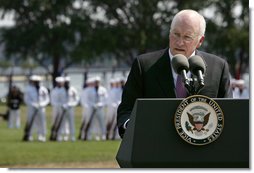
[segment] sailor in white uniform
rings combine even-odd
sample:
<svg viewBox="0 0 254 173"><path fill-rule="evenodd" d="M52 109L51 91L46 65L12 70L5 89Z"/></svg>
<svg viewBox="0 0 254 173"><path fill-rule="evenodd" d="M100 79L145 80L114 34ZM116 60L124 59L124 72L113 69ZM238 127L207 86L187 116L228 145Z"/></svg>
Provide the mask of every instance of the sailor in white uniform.
<svg viewBox="0 0 254 173"><path fill-rule="evenodd" d="M61 132L64 136L64 140L66 141L70 139L71 141L75 141L76 140L75 133L75 112L75 108L79 103L79 95L77 91L77 89L72 86L70 86L70 77L66 76L65 78L65 82L64 86L65 90L65 97L63 101L62 108L64 112L64 116L63 121L61 124L61 129L63 129L59 131L58 138L58 139L56 140L61 141Z"/></svg>
<svg viewBox="0 0 254 173"><path fill-rule="evenodd" d="M57 115L61 114L62 110L63 101L60 96L63 91L65 94L64 83L65 81L64 77L60 76L55 78L56 84L56 85L52 90L50 94L50 98L52 107L52 126L53 124L54 123L57 116Z"/></svg>
<svg viewBox="0 0 254 173"><path fill-rule="evenodd" d="M81 140L85 140L92 139L91 132L88 136L88 132L90 125L91 127L91 118L93 110L93 105L94 103L88 98L90 97L89 94L90 93L95 91L95 78L91 78L91 77L86 80L86 87L82 89L80 102L82 107L82 121L80 131L80 138Z"/></svg>
<svg viewBox="0 0 254 173"><path fill-rule="evenodd" d="M93 134L93 135L95 138L95 140L106 140L106 127L105 116L106 112L105 108L107 104L107 100L108 94L106 88L104 87L100 84L101 80L100 77L96 76L94 80L95 80L94 88L88 94L89 101L91 101L90 106L91 104L90 108L92 113L90 114L93 116L91 120L91 127L88 132L88 134Z"/></svg>
<svg viewBox="0 0 254 173"><path fill-rule="evenodd" d="M46 126L45 107L49 104L50 100L48 90L43 86L40 85L40 81L43 79L41 77L36 75L32 75L30 78L30 83L28 87L26 89L24 95L24 102L26 103L27 107L27 124L31 124L31 128L28 133L29 138L28 139L29 141L33 140L33 135L32 133L34 127L35 129L36 127L38 136L37 136L39 141L45 142L46 140Z"/></svg>
<svg viewBox="0 0 254 173"><path fill-rule="evenodd" d="M108 139L114 140L116 139L120 139L120 137L118 133L117 122L117 109L121 101L122 93L122 89L124 80L123 79L119 77L114 79L111 84L111 90L109 91L108 106L107 113L108 121L107 121Z"/></svg>

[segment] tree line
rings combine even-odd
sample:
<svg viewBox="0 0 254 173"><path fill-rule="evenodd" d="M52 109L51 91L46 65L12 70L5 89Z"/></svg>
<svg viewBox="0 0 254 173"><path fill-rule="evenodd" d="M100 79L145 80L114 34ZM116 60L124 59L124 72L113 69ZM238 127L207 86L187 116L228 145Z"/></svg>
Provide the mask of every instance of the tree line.
<svg viewBox="0 0 254 173"><path fill-rule="evenodd" d="M28 0L11 0L13 1L0 0L0 15L3 19L7 14L12 14L15 25L11 27L4 27L0 28L0 43L3 48L4 55L6 59L13 58L18 62L31 58L46 69L54 78L62 73L64 69L73 64L83 62L89 65L93 61L98 58L107 57L114 58L119 65L120 62L130 65L135 57L139 54L168 47L169 31L170 24L174 14L183 9L193 9L198 11L204 15L207 23L206 38L204 43L201 49L218 55L226 58L230 65L233 76L239 79L242 72L248 67L249 59L249 15L248 0L198 0L194 1L172 0L151 0L147 1L137 0L109 0L105 1L97 0ZM48 63L53 64L53 68L49 68ZM63 67L59 66L61 62L65 65Z"/></svg>

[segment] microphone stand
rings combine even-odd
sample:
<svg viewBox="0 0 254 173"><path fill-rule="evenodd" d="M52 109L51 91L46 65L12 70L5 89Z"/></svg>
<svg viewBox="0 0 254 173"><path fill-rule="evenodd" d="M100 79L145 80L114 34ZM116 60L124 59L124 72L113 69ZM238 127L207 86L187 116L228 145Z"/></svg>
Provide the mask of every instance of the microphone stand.
<svg viewBox="0 0 254 173"><path fill-rule="evenodd" d="M194 95L198 94L200 90L204 87L204 80L200 81L196 80L198 79L193 77L191 78L189 78L185 80L185 86L188 91L188 92L190 95Z"/></svg>
<svg viewBox="0 0 254 173"><path fill-rule="evenodd" d="M184 85L187 90L189 94L190 95L194 95L198 94L200 90L204 87L204 79L200 80L199 81L196 77L195 79L193 75L192 78L187 77L187 74L185 70L183 70L182 72L182 76L185 78L182 78L183 80Z"/></svg>
<svg viewBox="0 0 254 173"><path fill-rule="evenodd" d="M187 75L186 70L184 70L180 73L182 73L182 78L183 76L182 81L183 82L185 87L190 95L194 95L191 93L193 93L193 89L196 89L194 88L193 87L192 82L191 84L192 79L187 77Z"/></svg>
<svg viewBox="0 0 254 173"><path fill-rule="evenodd" d="M190 78L188 78L184 81L184 85L187 90L190 96L191 95L195 95L196 93L194 82L194 79Z"/></svg>

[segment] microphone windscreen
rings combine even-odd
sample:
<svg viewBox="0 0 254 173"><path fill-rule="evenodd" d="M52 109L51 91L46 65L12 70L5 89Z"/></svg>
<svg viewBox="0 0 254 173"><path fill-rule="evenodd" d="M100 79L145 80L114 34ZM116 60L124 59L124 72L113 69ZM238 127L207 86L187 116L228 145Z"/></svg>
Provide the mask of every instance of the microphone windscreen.
<svg viewBox="0 0 254 173"><path fill-rule="evenodd" d="M172 66L174 70L177 74L181 74L182 69L183 70L186 70L187 73L189 70L189 64L188 60L185 56L181 54L178 54L176 55L172 58Z"/></svg>
<svg viewBox="0 0 254 173"><path fill-rule="evenodd" d="M191 72L196 75L198 74L198 70L201 70L203 74L205 73L206 69L206 68L205 64L203 60L200 56L196 55L193 56L188 59L189 63L190 69Z"/></svg>

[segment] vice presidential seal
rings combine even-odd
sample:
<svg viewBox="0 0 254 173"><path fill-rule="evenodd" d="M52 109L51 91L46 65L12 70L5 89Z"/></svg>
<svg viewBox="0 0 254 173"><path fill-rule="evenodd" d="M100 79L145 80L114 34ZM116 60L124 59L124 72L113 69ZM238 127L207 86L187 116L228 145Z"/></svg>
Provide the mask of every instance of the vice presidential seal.
<svg viewBox="0 0 254 173"><path fill-rule="evenodd" d="M212 99L208 97L201 95L195 95L187 98L182 101L176 110L174 122L176 130L179 135L183 139L187 142L194 145L205 145L210 143L214 141L219 137L222 132L224 125L224 116L222 111L218 104Z"/></svg>

